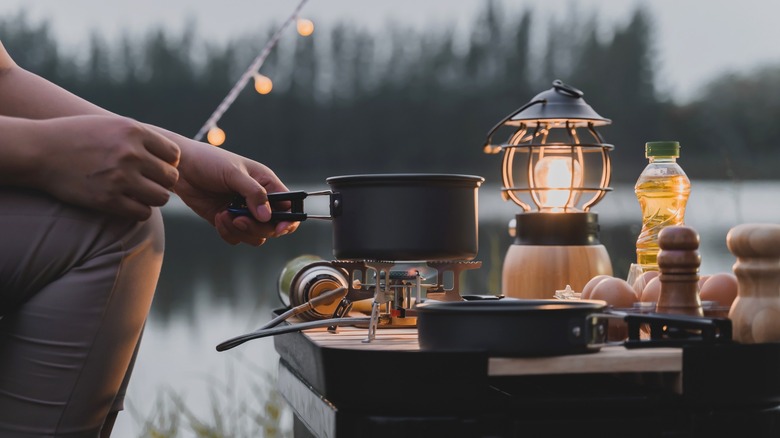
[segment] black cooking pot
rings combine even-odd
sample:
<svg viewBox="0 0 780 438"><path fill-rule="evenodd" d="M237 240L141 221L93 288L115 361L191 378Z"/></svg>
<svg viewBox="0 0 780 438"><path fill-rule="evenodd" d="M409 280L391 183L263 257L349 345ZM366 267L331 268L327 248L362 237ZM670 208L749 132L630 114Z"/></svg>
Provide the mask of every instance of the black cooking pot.
<svg viewBox="0 0 780 438"><path fill-rule="evenodd" d="M485 179L477 176L446 174L377 174L339 176L326 178L332 190L319 192L289 192L269 194L269 202L289 201L293 207L287 212L273 212L272 220L302 221L310 218L333 219L333 254L338 259L363 259L397 261L442 260L472 260L478 253L478 189ZM303 201L308 195L330 195L330 216L314 216L304 212ZM233 205L228 209L238 214L247 214L240 206Z"/></svg>
<svg viewBox="0 0 780 438"><path fill-rule="evenodd" d="M490 356L509 357L551 356L595 352L607 343L608 320L622 320L628 324L628 340L619 344L628 348L649 347L671 347L703 342L722 343L731 341L731 321L725 318L709 318L663 314L630 314L608 310L607 302L594 300L529 300L505 298L501 300L491 300L448 302L427 302L417 306L419 341L421 350L440 351L486 351ZM642 341L639 333L640 325L649 326L651 339Z"/></svg>

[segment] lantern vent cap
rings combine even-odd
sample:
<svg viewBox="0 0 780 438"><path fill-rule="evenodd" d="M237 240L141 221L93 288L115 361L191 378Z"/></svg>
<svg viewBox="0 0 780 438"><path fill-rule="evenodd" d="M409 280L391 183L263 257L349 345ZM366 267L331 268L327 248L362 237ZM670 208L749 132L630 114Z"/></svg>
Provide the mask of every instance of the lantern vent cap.
<svg viewBox="0 0 780 438"><path fill-rule="evenodd" d="M552 88L536 95L532 100L505 122L506 125L518 125L523 124L532 126L541 123L568 124L574 127L579 127L591 125L596 126L610 125L611 120L600 116L583 98L583 92L559 80L554 80Z"/></svg>

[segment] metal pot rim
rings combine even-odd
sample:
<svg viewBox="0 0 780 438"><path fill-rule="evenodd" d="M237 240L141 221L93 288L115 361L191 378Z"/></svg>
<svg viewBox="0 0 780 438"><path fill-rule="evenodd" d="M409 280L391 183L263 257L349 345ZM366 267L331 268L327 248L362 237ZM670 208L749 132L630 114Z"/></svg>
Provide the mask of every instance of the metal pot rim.
<svg viewBox="0 0 780 438"><path fill-rule="evenodd" d="M334 176L326 179L327 184L354 184L377 183L414 183L418 182L422 183L439 182L464 182L476 185L478 187L486 180L480 176L457 174L425 173L411 173L407 174L401 173L395 174L363 174Z"/></svg>

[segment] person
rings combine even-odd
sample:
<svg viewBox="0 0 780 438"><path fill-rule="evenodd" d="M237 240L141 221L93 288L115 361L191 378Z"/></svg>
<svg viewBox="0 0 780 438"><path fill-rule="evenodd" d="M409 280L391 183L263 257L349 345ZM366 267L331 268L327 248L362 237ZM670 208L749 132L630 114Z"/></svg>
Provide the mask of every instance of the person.
<svg viewBox="0 0 780 438"><path fill-rule="evenodd" d="M272 223L266 193L289 191L271 169L250 159L108 111L69 92L17 65L0 41L0 267L0 437L32 437L47 436L80 437L109 436L117 413L122 409L124 395L160 271L164 244L161 208L174 192L197 214L212 224L226 243L258 245L296 230L297 222ZM225 209L236 194L244 197L253 217L234 216Z"/></svg>

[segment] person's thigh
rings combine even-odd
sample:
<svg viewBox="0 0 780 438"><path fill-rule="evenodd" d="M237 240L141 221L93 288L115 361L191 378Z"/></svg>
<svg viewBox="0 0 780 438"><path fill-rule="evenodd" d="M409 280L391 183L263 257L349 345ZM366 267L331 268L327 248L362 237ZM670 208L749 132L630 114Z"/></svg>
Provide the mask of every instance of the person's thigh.
<svg viewBox="0 0 780 438"><path fill-rule="evenodd" d="M27 191L0 189L0 345L0 437L47 436L96 436L122 384L152 300L162 261L164 241L161 215L157 209L151 219L140 223L65 205L45 195Z"/></svg>

